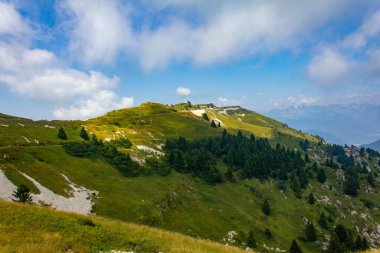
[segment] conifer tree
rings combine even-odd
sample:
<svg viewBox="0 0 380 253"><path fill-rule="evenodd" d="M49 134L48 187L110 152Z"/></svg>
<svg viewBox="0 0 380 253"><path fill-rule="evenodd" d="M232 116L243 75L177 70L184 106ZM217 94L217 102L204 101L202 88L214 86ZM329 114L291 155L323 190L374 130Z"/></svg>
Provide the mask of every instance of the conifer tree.
<svg viewBox="0 0 380 253"><path fill-rule="evenodd" d="M312 242L316 241L317 238L315 230L313 223L309 221L310 222L307 222L305 230L305 233L307 240Z"/></svg>
<svg viewBox="0 0 380 253"><path fill-rule="evenodd" d="M265 215L269 216L271 212L271 210L269 202L265 197L265 199L263 203L262 210Z"/></svg>
<svg viewBox="0 0 380 253"><path fill-rule="evenodd" d="M82 127L80 133L80 137L85 140L89 140L89 137L85 129L83 128L85 127Z"/></svg>
<svg viewBox="0 0 380 253"><path fill-rule="evenodd" d="M342 224L338 224L335 228L334 231L336 235L339 240L343 245L347 242L347 238L348 238L347 232L345 228Z"/></svg>
<svg viewBox="0 0 380 253"><path fill-rule="evenodd" d="M206 120L207 121L209 121L209 118L207 114L205 113L203 113L202 116L202 118Z"/></svg>
<svg viewBox="0 0 380 253"><path fill-rule="evenodd" d="M344 247L343 246L337 236L338 235L333 234L331 237L326 253L344 253L345 251Z"/></svg>
<svg viewBox="0 0 380 253"><path fill-rule="evenodd" d="M32 199L29 188L25 185L22 184L17 187L17 189L12 193L13 197L15 197L14 201L25 203L31 203L32 201Z"/></svg>
<svg viewBox="0 0 380 253"><path fill-rule="evenodd" d="M314 205L315 203L315 197L313 193L311 192L309 195L308 200L309 204Z"/></svg>
<svg viewBox="0 0 380 253"><path fill-rule="evenodd" d="M67 140L67 136L63 128L61 127L60 126L58 133L58 137L63 140Z"/></svg>
<svg viewBox="0 0 380 253"><path fill-rule="evenodd" d="M357 176L348 174L346 178L346 180L344 184L344 193L351 196L355 196L358 195L359 185L358 179Z"/></svg>
<svg viewBox="0 0 380 253"><path fill-rule="evenodd" d="M364 236L363 235L362 242L362 250L368 250L370 248L369 245L367 238Z"/></svg>
<svg viewBox="0 0 380 253"><path fill-rule="evenodd" d="M93 134L91 138L91 143L95 144L96 145L100 144L99 143L99 142L95 134Z"/></svg>
<svg viewBox="0 0 380 253"><path fill-rule="evenodd" d="M272 238L272 234L270 230L267 228L266 228L264 232L264 234L267 239L271 239Z"/></svg>
<svg viewBox="0 0 380 253"><path fill-rule="evenodd" d="M323 168L319 168L321 169L318 169L317 176L318 181L323 184L324 183L326 182L326 177L325 170Z"/></svg>
<svg viewBox="0 0 380 253"><path fill-rule="evenodd" d="M323 211L322 211L318 220L318 224L319 224L321 228L326 229L328 229L328 226L327 219Z"/></svg>
<svg viewBox="0 0 380 253"><path fill-rule="evenodd" d="M230 167L228 167L227 172L225 174L226 178L229 182L234 183L236 182L236 180L233 174L232 168Z"/></svg>
<svg viewBox="0 0 380 253"><path fill-rule="evenodd" d="M360 235L357 235L357 237L355 243L355 250L357 251L361 251L362 249L362 239Z"/></svg>
<svg viewBox="0 0 380 253"><path fill-rule="evenodd" d="M367 182L373 187L375 187L375 182L374 177L372 172L369 172L367 178Z"/></svg>
<svg viewBox="0 0 380 253"><path fill-rule="evenodd" d="M290 253L302 253L302 251L300 247L298 245L296 241L297 240L293 240L289 250Z"/></svg>
<svg viewBox="0 0 380 253"><path fill-rule="evenodd" d="M318 171L318 167L316 163L317 162L313 162L311 169L315 172L317 172Z"/></svg>
<svg viewBox="0 0 380 253"><path fill-rule="evenodd" d="M308 163L310 162L310 158L308 154L306 152L305 157L305 162Z"/></svg>
<svg viewBox="0 0 380 253"><path fill-rule="evenodd" d="M253 231L251 229L248 234L247 242L247 246L251 248L256 248L257 244L256 245L256 240L255 240Z"/></svg>

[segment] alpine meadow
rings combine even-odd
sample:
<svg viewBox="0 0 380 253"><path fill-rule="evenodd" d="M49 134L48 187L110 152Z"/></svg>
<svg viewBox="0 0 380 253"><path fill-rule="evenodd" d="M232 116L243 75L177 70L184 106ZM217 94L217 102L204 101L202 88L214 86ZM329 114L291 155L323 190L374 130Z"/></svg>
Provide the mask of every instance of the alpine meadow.
<svg viewBox="0 0 380 253"><path fill-rule="evenodd" d="M236 0L184 1L72 0L35 1L0 0L0 252L29 253L51 252L74 253L214 253L234 252L345 253L354 252L377 253L380 248L380 154L379 149L380 85L380 3L376 1L324 1Z"/></svg>

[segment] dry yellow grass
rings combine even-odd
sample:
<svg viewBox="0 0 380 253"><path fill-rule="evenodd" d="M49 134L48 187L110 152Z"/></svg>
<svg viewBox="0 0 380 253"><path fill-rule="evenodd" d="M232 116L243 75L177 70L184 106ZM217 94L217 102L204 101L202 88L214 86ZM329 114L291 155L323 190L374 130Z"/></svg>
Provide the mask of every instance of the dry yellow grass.
<svg viewBox="0 0 380 253"><path fill-rule="evenodd" d="M194 238L180 234L134 224L97 217L82 216L75 214L52 210L52 209L7 202L0 202L0 252L46 253L55 252L92 252L109 252L113 250L141 252L161 252L190 253L194 252L205 253L219 252L239 253L244 252L237 248L229 247L213 242ZM95 224L93 227L91 221Z"/></svg>

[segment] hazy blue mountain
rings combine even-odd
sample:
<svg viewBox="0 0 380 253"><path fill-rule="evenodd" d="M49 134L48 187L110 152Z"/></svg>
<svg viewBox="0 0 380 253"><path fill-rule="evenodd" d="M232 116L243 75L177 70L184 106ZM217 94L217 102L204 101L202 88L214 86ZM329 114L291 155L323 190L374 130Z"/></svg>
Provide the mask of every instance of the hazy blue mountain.
<svg viewBox="0 0 380 253"><path fill-rule="evenodd" d="M370 143L380 138L380 105L360 104L349 104L347 105L322 105L295 107L291 107L280 109L275 109L265 114L285 123L292 127L306 132L311 129L323 137L328 141L339 144L363 144Z"/></svg>
<svg viewBox="0 0 380 253"><path fill-rule="evenodd" d="M362 147L367 148L369 148L380 151L380 140L378 140L369 144L362 145Z"/></svg>
<svg viewBox="0 0 380 253"><path fill-rule="evenodd" d="M343 145L345 144L345 141L339 137L333 134L321 131L315 129L311 129L309 130L305 130L305 132L306 132L313 135L317 135L321 137L328 143Z"/></svg>

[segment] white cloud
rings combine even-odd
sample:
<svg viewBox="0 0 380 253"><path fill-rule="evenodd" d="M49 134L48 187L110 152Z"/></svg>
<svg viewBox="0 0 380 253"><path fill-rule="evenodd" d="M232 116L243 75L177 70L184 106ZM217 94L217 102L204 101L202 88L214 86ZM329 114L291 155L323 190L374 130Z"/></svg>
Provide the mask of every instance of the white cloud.
<svg viewBox="0 0 380 253"><path fill-rule="evenodd" d="M96 63L110 63L114 61L120 50L124 50L132 45L131 28L128 17L128 10L117 1L113 0L104 1L102 0L69 0L60 6L68 13L71 18L70 42L70 49L75 56L82 62L87 64Z"/></svg>
<svg viewBox="0 0 380 253"><path fill-rule="evenodd" d="M189 88L180 86L180 88L179 86L176 90L177 95L182 96L189 96L191 94L191 90Z"/></svg>
<svg viewBox="0 0 380 253"><path fill-rule="evenodd" d="M27 23L17 11L13 5L9 3L5 2L0 2L0 35L4 34L7 35L17 35L25 33L29 33L31 31L28 24Z"/></svg>
<svg viewBox="0 0 380 253"><path fill-rule="evenodd" d="M92 71L87 73L74 69L61 66L54 54L48 51L39 49L29 49L22 46L17 46L6 44L0 44L0 82L8 87L12 91L19 94L51 102L64 102L79 96L89 96L96 91L104 89L114 89L119 83L119 79L116 77L109 78L98 72Z"/></svg>
<svg viewBox="0 0 380 253"><path fill-rule="evenodd" d="M245 101L240 100L232 100L227 98L219 97L218 100L217 105L220 106L234 106L243 105L241 104ZM247 99L244 97L243 97L243 100Z"/></svg>
<svg viewBox="0 0 380 253"><path fill-rule="evenodd" d="M71 47L78 59L92 64L113 62L118 55L135 57L144 69L162 68L173 62L180 61L191 61L198 64L210 64L262 54L271 53L279 50L296 48L304 42L309 40L311 32L325 23L338 12L342 12L349 1L332 1L325 0L308 2L301 0L289 1L236 1L232 4L228 1L214 1L212 5L206 1L166 1L152 6L151 1L146 1L142 8L148 8L152 17L167 7L181 9L178 13L190 12L200 20L195 24L185 19L186 15L168 18L163 16L163 20L153 24L143 19L138 22L140 27L133 29L131 23L133 10L123 6L121 1L82 1L66 0L65 9L74 17L69 34Z"/></svg>
<svg viewBox="0 0 380 253"><path fill-rule="evenodd" d="M125 108L133 106L134 102L134 97L124 97L119 100L118 96L114 92L107 90L102 90L97 92L92 96L88 98L82 100L75 104L68 107L63 107L56 109L53 113L54 117L58 119L89 119L89 118L101 115L112 110Z"/></svg>
<svg viewBox="0 0 380 253"><path fill-rule="evenodd" d="M0 84L5 85L12 92L38 100L47 102L48 104L59 108L54 113L55 117L68 119L85 118L99 115L109 110L132 106L133 102L133 97L127 97L119 98L113 90L121 83L117 76L109 77L97 71L83 71L66 66L53 52L47 50L35 48L31 50L28 46L28 38L24 38L24 32L29 29L27 22L22 19L20 15L12 5L5 5L0 2L0 13L15 21L10 20L7 24L11 25L14 38L10 37L4 40L0 40ZM11 33L3 28L0 23L0 33ZM0 21L4 17L0 14ZM64 107L68 104L72 104L72 106Z"/></svg>
<svg viewBox="0 0 380 253"><path fill-rule="evenodd" d="M332 84L336 82L345 76L349 70L351 66L351 62L338 52L328 47L322 49L320 53L314 56L308 66L308 72L310 77L322 83L328 84Z"/></svg>
<svg viewBox="0 0 380 253"><path fill-rule="evenodd" d="M367 45L369 41L380 34L380 10L378 10L364 20L356 32L353 33L348 36L343 40L342 45L345 47L355 49L359 49L363 48Z"/></svg>
<svg viewBox="0 0 380 253"><path fill-rule="evenodd" d="M311 78L321 83L330 84L334 83L338 84L344 81L350 80L359 83L376 83L376 78L380 73L380 49L378 46L378 38L380 34L380 9L364 18L358 29L339 41L334 42L318 51L311 60L308 66L308 73Z"/></svg>
<svg viewBox="0 0 380 253"><path fill-rule="evenodd" d="M285 98L275 99L271 99L270 102L272 102L275 107L285 108L291 106L299 107L300 106L309 106L319 104L321 101L322 100L318 97L307 97L304 95L301 94L297 96L289 96Z"/></svg>

